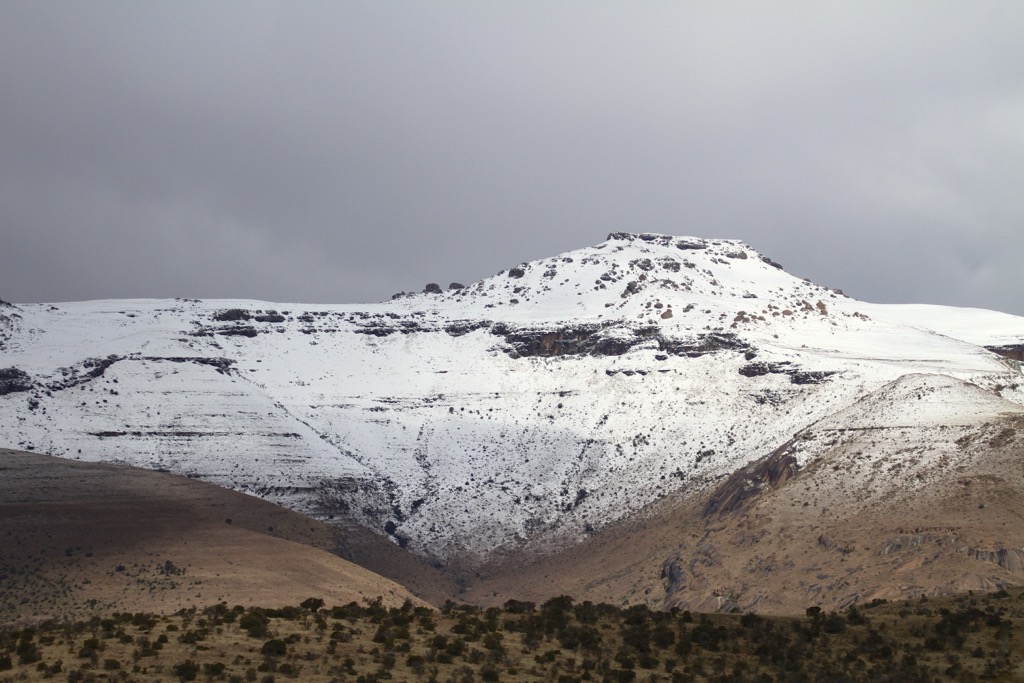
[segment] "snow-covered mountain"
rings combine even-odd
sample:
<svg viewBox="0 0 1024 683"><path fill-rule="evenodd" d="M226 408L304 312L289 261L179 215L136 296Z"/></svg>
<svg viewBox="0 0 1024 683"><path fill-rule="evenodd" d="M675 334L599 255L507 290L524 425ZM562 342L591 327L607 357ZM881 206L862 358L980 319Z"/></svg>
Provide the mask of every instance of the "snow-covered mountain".
<svg viewBox="0 0 1024 683"><path fill-rule="evenodd" d="M978 309L864 303L794 276L742 242L615 232L602 244L511 268L472 285L437 286L372 305L305 305L236 300L127 300L37 305L0 305L0 445L84 460L119 462L182 473L279 502L320 518L356 520L428 559L468 566L526 550L541 553L569 545L668 496L708 495L738 470L774 452L807 427L865 419L865 401L876 401L869 418L891 428L926 409L925 395L943 397L937 419L975 419L957 410L957 397L979 392L1000 405L1024 404L1024 384L1019 361L1024 342L1024 318ZM794 458L805 469L834 449L834 440L804 439ZM965 411L991 411L992 403L965 401ZM951 380L971 391L931 391ZM893 383L908 376L920 378L898 392ZM837 492L853 485L837 476Z"/></svg>

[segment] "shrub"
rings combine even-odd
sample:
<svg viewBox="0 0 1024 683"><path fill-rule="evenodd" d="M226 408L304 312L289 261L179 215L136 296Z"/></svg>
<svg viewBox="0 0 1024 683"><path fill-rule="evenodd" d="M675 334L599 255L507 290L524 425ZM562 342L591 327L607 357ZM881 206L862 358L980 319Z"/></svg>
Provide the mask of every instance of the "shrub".
<svg viewBox="0 0 1024 683"><path fill-rule="evenodd" d="M834 612L830 612L823 622L822 628L824 629L826 633L835 634L842 633L846 628L846 622L842 615Z"/></svg>
<svg viewBox="0 0 1024 683"><path fill-rule="evenodd" d="M504 606L505 611L511 614L523 614L534 612L535 604L532 602L513 600L507 600Z"/></svg>
<svg viewBox="0 0 1024 683"><path fill-rule="evenodd" d="M187 661L174 665L172 668L172 673L183 681L191 681L195 679L199 671L199 667L193 660L185 660Z"/></svg>
<svg viewBox="0 0 1024 683"><path fill-rule="evenodd" d="M222 662L217 662L213 663L205 663L203 666L203 671L206 676L213 677L221 676L225 669L225 664Z"/></svg>
<svg viewBox="0 0 1024 683"><path fill-rule="evenodd" d="M17 646L16 653L18 656L20 664L29 664L34 663L40 660L41 656L37 647L34 643L22 640Z"/></svg>
<svg viewBox="0 0 1024 683"><path fill-rule="evenodd" d="M316 612L324 607L324 600L317 598L313 598L311 597L300 603L300 607L311 612Z"/></svg>
<svg viewBox="0 0 1024 683"><path fill-rule="evenodd" d="M248 633L249 636L254 638L265 637L267 633L268 618L262 611L254 610L244 614L239 620L239 626Z"/></svg>
<svg viewBox="0 0 1024 683"><path fill-rule="evenodd" d="M285 642L279 639L271 639L264 643L261 649L261 654L268 656L281 656L285 655L287 651L287 647Z"/></svg>

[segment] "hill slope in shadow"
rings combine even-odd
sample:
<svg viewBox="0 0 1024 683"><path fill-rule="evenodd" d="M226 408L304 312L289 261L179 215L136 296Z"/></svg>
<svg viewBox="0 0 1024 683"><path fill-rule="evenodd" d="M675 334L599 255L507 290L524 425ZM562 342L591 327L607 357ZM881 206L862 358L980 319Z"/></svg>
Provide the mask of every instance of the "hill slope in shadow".
<svg viewBox="0 0 1024 683"><path fill-rule="evenodd" d="M0 449L0 622L80 619L98 613L139 611L168 613L184 608L223 602L233 605L295 605L309 597L321 597L332 605L381 597L386 605L400 605L406 600L425 604L402 586L333 554L341 541L336 528L250 496L175 475L115 465L89 463Z"/></svg>

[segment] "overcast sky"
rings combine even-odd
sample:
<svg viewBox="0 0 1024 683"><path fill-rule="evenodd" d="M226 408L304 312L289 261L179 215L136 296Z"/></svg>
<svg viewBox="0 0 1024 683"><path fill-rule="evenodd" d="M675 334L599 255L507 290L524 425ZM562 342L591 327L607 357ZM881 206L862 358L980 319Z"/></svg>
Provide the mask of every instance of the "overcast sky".
<svg viewBox="0 0 1024 683"><path fill-rule="evenodd" d="M372 302L432 283L471 282L521 262L595 244L618 230L743 239L796 274L869 301L945 303L1024 313L1024 2L1010 1L832 2L539 1L143 2L4 0L0 6L0 298L20 302L139 297L255 298L281 302Z"/></svg>

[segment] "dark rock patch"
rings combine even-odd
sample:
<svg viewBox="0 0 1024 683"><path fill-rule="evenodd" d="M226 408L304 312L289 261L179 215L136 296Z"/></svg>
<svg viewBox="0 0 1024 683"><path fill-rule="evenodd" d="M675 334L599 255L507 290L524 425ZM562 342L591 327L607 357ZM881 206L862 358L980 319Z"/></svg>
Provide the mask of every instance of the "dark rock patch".
<svg viewBox="0 0 1024 683"><path fill-rule="evenodd" d="M795 371L789 373L791 383L801 385L819 384L837 373L834 371Z"/></svg>
<svg viewBox="0 0 1024 683"><path fill-rule="evenodd" d="M996 346L988 346L984 347L989 351L1008 359L1024 362L1024 343L1020 344Z"/></svg>
<svg viewBox="0 0 1024 683"><path fill-rule="evenodd" d="M493 324L489 321L467 321L452 322L444 327L445 332L454 337L461 336L473 331L491 326Z"/></svg>
<svg viewBox="0 0 1024 683"><path fill-rule="evenodd" d="M792 454L795 438L784 444L769 455L737 471L718 487L710 497L703 510L704 517L737 511L744 506L745 502L755 497L764 490L776 488L795 476L799 468L796 459Z"/></svg>
<svg viewBox="0 0 1024 683"><path fill-rule="evenodd" d="M601 341L598 334L602 328L598 325L582 325L571 328L545 329L516 328L504 323L496 323L491 330L492 334L502 336L508 346L507 353L514 358L533 357L537 356L544 357L576 355L614 355L597 350Z"/></svg>
<svg viewBox="0 0 1024 683"><path fill-rule="evenodd" d="M755 377L770 374L784 374L789 376L791 383L800 385L819 384L837 373L833 371L811 371L801 370L788 362L771 363L755 362L742 366L739 370L740 374L747 377Z"/></svg>
<svg viewBox="0 0 1024 683"><path fill-rule="evenodd" d="M609 337L605 332L614 325L586 324L563 328L541 328L517 327L500 321L492 326L491 333L503 337L507 345L505 352L513 358L573 356L621 356L641 344L653 339L657 341L661 357L671 355L694 358L720 351L744 351L750 348L748 344L731 334L713 333L686 339L673 339L662 337L657 326L634 328L629 336L618 334Z"/></svg>
<svg viewBox="0 0 1024 683"><path fill-rule="evenodd" d="M230 322L247 321L251 319L251 315L247 310L235 308L236 309L228 309L217 312L213 317L215 321L226 322Z"/></svg>
<svg viewBox="0 0 1024 683"><path fill-rule="evenodd" d="M380 337L386 337L396 332L396 328L385 326L368 326L364 327L361 327L354 330L355 334L362 334Z"/></svg>
<svg viewBox="0 0 1024 683"><path fill-rule="evenodd" d="M106 369L115 363L127 359L123 356L111 355L105 358L93 358L87 359L77 366L61 368L62 380L48 384L46 388L51 391L57 391L73 387L104 375Z"/></svg>
<svg viewBox="0 0 1024 683"><path fill-rule="evenodd" d="M753 377L766 375L773 372L769 364L763 363L751 363L740 368L738 373L746 377Z"/></svg>
<svg viewBox="0 0 1024 683"><path fill-rule="evenodd" d="M30 376L25 372L14 366L3 369L0 369L0 395L28 391L32 389L32 381Z"/></svg>
<svg viewBox="0 0 1024 683"><path fill-rule="evenodd" d="M238 326L217 330L216 333L223 336L241 336L249 338L253 338L257 336L258 332L254 327L248 326Z"/></svg>
<svg viewBox="0 0 1024 683"><path fill-rule="evenodd" d="M214 367L220 374L229 374L236 361L231 359L214 357L171 357L145 356L140 360L153 361L163 361L177 363L192 363Z"/></svg>
<svg viewBox="0 0 1024 683"><path fill-rule="evenodd" d="M721 351L728 351L745 352L750 349L750 345L732 333L710 333L687 339L679 339L659 338L659 350L673 355L694 358Z"/></svg>

